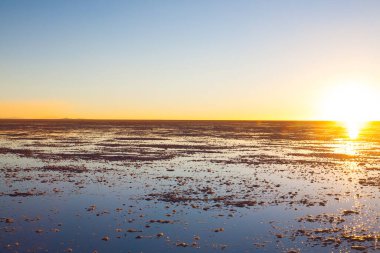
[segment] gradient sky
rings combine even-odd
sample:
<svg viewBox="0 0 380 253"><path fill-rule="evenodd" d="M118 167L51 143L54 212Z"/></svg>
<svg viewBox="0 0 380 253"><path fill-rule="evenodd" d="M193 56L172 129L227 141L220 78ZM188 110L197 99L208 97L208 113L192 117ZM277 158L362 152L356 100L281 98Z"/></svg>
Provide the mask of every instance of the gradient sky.
<svg viewBox="0 0 380 253"><path fill-rule="evenodd" d="M267 0L258 1L156 0L147 1L45 0L0 0L0 118L106 118L129 119L324 119L318 110L321 98L331 86L348 81L371 85L377 89L380 84L380 1L321 0L317 1Z"/></svg>

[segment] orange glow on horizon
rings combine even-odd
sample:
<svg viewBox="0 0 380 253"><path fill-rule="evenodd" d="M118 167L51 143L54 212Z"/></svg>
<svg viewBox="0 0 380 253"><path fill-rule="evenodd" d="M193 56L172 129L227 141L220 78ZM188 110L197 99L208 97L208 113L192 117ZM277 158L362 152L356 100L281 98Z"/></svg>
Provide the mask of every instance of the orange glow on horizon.
<svg viewBox="0 0 380 253"><path fill-rule="evenodd" d="M125 120L131 119L132 120L308 120L307 113L297 117L289 111L279 110L275 108L271 108L264 110L261 109L256 111L250 108L246 108L242 110L238 108L188 108L184 107L171 109L164 107L154 109L147 106L143 108L136 106L125 106L101 105L93 106L85 104L72 104L60 101L14 101L10 102L0 102L0 118L40 119L55 119L70 118L74 119Z"/></svg>
<svg viewBox="0 0 380 253"><path fill-rule="evenodd" d="M32 119L51 119L60 118L68 112L69 112L70 107L65 103L57 101L13 101L9 102L0 102L0 118L9 118Z"/></svg>

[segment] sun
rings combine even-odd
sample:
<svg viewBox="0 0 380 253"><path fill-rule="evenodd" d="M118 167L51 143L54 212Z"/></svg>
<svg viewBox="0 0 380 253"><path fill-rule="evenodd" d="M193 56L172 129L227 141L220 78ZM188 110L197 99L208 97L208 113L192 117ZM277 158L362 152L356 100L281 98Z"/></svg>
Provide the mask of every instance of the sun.
<svg viewBox="0 0 380 253"><path fill-rule="evenodd" d="M371 86L356 82L346 82L332 87L327 91L322 103L323 116L325 119L339 121L343 123L347 131L348 138L354 139L358 137L361 130L365 127L366 123L376 118L378 108L380 108L375 90L371 88Z"/></svg>

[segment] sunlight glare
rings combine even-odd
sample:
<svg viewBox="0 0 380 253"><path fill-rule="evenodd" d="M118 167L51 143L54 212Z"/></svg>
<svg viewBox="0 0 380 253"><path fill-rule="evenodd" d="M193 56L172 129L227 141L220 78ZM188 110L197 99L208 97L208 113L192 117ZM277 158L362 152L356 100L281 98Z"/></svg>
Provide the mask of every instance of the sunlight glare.
<svg viewBox="0 0 380 253"><path fill-rule="evenodd" d="M332 88L327 92L322 104L324 118L330 120L338 121L342 122L347 132L348 137L351 139L356 139L365 125L376 117L376 111L379 106L376 97L376 92L365 85L359 85L359 83L347 82Z"/></svg>
<svg viewBox="0 0 380 253"><path fill-rule="evenodd" d="M360 132L363 128L366 122L360 121L345 121L344 124L347 132L350 139L354 139L358 138Z"/></svg>

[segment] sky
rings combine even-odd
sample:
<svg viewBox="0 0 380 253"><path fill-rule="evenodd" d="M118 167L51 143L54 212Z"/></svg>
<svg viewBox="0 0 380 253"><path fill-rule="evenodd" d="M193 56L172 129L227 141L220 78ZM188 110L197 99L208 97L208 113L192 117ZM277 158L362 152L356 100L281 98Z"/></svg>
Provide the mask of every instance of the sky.
<svg viewBox="0 0 380 253"><path fill-rule="evenodd" d="M0 118L77 118L100 119L173 119L306 120L327 119L327 114L322 111L324 97L332 97L328 90L353 82L358 86L369 87L374 95L380 88L380 0L322 0L318 1L290 0L236 0L232 1L214 0L153 0L149 1L107 0L0 0Z"/></svg>

